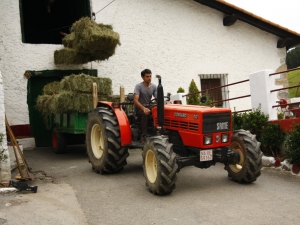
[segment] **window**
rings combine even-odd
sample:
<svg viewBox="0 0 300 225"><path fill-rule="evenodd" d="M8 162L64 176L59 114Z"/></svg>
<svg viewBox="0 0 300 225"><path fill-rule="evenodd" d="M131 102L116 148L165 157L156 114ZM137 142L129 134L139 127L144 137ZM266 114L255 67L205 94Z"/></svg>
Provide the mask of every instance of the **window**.
<svg viewBox="0 0 300 225"><path fill-rule="evenodd" d="M223 86L228 84L228 74L201 74L199 75L200 79L200 83L201 91L205 91L205 90L217 87ZM219 101L224 100L229 98L229 94L228 87L221 87L223 88L218 88L210 90L208 90L208 94L210 98L214 101ZM227 101L223 101L225 102L220 102L216 103L216 106L219 107L229 108L229 102ZM203 93L201 94L205 94L205 92Z"/></svg>
<svg viewBox="0 0 300 225"><path fill-rule="evenodd" d="M20 6L20 12L22 32L22 43L41 44L62 44L62 40L63 36L60 32L66 33L70 33L70 29L72 24L76 21L83 17L91 17L90 0L19 0Z"/></svg>

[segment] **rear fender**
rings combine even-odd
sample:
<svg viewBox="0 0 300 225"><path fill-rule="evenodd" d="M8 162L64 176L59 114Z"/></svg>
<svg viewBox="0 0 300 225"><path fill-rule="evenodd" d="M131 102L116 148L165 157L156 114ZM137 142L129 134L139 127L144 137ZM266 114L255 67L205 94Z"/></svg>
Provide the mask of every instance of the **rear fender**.
<svg viewBox="0 0 300 225"><path fill-rule="evenodd" d="M121 146L130 145L132 144L132 136L131 132L130 125L128 118L125 113L121 108L116 108L112 107L112 102L104 102L100 101L102 102L98 102L97 107L103 106L110 107L113 111L118 121L120 132L120 136Z"/></svg>

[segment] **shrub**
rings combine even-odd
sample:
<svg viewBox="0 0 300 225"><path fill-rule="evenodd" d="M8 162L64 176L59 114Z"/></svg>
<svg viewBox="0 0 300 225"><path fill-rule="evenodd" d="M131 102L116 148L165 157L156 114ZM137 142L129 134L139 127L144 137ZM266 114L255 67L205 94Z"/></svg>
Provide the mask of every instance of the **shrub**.
<svg viewBox="0 0 300 225"><path fill-rule="evenodd" d="M177 93L184 93L186 91L181 87L179 87L177 91Z"/></svg>
<svg viewBox="0 0 300 225"><path fill-rule="evenodd" d="M298 123L296 126L295 124L295 129L288 134L285 142L286 151L285 152L285 157L288 161L289 163L293 164L300 165L300 126Z"/></svg>
<svg viewBox="0 0 300 225"><path fill-rule="evenodd" d="M195 94L188 96L187 100L187 104L190 105L199 105L200 103L200 97L199 93ZM196 84L193 79L192 80L189 87L189 94L195 93L195 92L199 92L199 90Z"/></svg>
<svg viewBox="0 0 300 225"><path fill-rule="evenodd" d="M282 144L285 138L285 134L282 131L280 125L276 124L273 124L269 123L263 130L261 136L261 146L262 150L264 153L264 155L271 155L276 158L277 157L280 155L280 147Z"/></svg>
<svg viewBox="0 0 300 225"><path fill-rule="evenodd" d="M233 128L231 129L235 130L242 129L243 127L243 117L244 113L239 113L235 111L235 109L234 107L234 112L232 114L232 124Z"/></svg>
<svg viewBox="0 0 300 225"><path fill-rule="evenodd" d="M268 124L268 120L269 116L261 112L261 106L260 106L256 109L254 109L250 112L239 113L235 112L233 114L233 130L241 129L248 130L253 134L255 134L258 141L260 141L260 137L263 130Z"/></svg>

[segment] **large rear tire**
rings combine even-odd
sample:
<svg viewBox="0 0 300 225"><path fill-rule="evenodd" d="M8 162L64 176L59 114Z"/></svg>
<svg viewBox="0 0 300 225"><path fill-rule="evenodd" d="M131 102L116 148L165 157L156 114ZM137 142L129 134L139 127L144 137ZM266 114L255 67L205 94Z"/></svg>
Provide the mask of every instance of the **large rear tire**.
<svg viewBox="0 0 300 225"><path fill-rule="evenodd" d="M57 154L65 154L67 151L67 144L64 135L56 128L58 127L53 127L52 134L52 142L53 152Z"/></svg>
<svg viewBox="0 0 300 225"><path fill-rule="evenodd" d="M261 173L262 163L262 158L263 154L260 149L260 142L256 141L256 136L251 134L249 131L242 130L238 130L233 132L232 140L229 148L239 153L240 159L237 164L233 164L225 165L225 168L228 172L228 176L234 181L241 183L250 183L255 181L259 177Z"/></svg>
<svg viewBox="0 0 300 225"><path fill-rule="evenodd" d="M100 173L112 173L120 171L127 163L128 151L128 147L122 147L120 141L120 133L118 124L117 119L111 109L107 107L100 107L93 110L89 113L88 118L86 129L86 140L87 152L89 157L89 161L92 165L93 170Z"/></svg>
<svg viewBox="0 0 300 225"><path fill-rule="evenodd" d="M176 163L176 155L173 151L171 143L168 143L168 139L160 136L156 136L148 138L143 148L143 164L144 176L146 180L146 184L148 187L150 192L154 194L163 195L170 194L175 188L175 182L177 179L176 173L179 166Z"/></svg>

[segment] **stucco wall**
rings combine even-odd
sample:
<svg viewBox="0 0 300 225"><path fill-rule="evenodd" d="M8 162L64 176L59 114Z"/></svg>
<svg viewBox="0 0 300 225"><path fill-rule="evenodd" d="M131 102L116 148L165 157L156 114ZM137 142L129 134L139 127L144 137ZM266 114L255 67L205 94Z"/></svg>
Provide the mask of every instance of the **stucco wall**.
<svg viewBox="0 0 300 225"><path fill-rule="evenodd" d="M19 8L19 1L1 0L0 6L0 58L0 64L4 82L6 111L11 125L20 124L25 124L29 122L26 98L27 93L26 89L27 81L23 76L25 70L70 69L75 69L89 68L98 69L99 76L110 77L113 82L113 88L114 94L118 94L120 85L125 86L125 93L133 91L135 83L140 82L140 71L146 68L150 68L154 74L161 74L165 92L174 94L181 85L186 91L193 78L199 87L199 74L228 73L228 83L248 79L248 74L264 69L276 69L281 65L280 60L285 57L285 49L276 49L277 37L240 21L228 28L222 25L223 13L202 5L192 0L138 0L116 1L96 15L96 21L113 25L115 31L119 32L122 45L117 48L115 55L108 60L100 63L94 62L79 66L56 66L53 61L53 53L56 49L60 49L63 45L27 44L22 44ZM246 83L229 88L230 98L250 94L249 84ZM251 108L251 98L241 100L231 101L230 106L239 110ZM101 1L91 0L92 11L97 12L112 1ZM157 82L154 78L152 82Z"/></svg>
<svg viewBox="0 0 300 225"><path fill-rule="evenodd" d="M6 135L5 115L4 99L3 90L3 83L1 71L0 72L0 134L2 134L4 135L2 141L2 143L0 147L0 151L5 150L3 154L7 156L8 159L4 161L0 162L0 182L8 182L11 178L10 162L9 158L9 154L7 146Z"/></svg>

